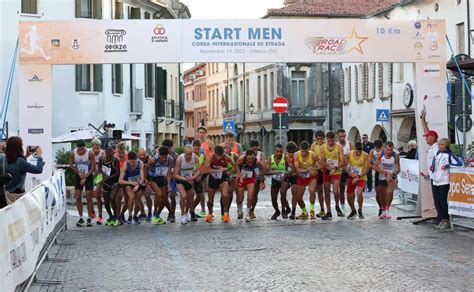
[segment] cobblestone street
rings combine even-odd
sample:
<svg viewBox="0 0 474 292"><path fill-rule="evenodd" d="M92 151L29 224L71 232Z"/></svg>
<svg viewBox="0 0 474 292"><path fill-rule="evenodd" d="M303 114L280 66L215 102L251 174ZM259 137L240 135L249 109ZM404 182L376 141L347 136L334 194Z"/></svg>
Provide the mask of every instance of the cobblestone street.
<svg viewBox="0 0 474 292"><path fill-rule="evenodd" d="M379 221L376 217L377 208L374 198L366 198L366 220L349 221L344 218L335 218L330 223L319 219L312 221L269 220L273 210L269 201L269 195L266 191L261 197L255 222L247 223L235 218L235 206L231 211L231 224L222 224L218 218L211 225L202 220L198 223L183 225L177 223L158 226L147 224L122 226L117 228L98 226L87 228L76 228L73 224L78 217L69 216L69 229L59 235L60 245L54 245L51 251L51 257L69 260L65 262L45 261L37 277L63 281L57 285L34 284L30 291L73 291L82 290L95 291L168 290L361 290L401 289L414 290L472 290L474 275L474 234L460 230L454 233L437 233L430 224L414 226L411 220ZM394 215L409 215L401 211L394 209ZM77 214L71 207L70 215Z"/></svg>

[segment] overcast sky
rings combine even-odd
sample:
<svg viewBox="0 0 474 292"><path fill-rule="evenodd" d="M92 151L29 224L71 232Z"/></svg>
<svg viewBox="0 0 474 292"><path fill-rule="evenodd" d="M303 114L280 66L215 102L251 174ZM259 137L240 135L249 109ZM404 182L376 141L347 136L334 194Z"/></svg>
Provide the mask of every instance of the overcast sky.
<svg viewBox="0 0 474 292"><path fill-rule="evenodd" d="M192 19L253 19L262 18L266 13L268 8L279 8L283 6L283 0L179 0L188 6L192 15Z"/></svg>

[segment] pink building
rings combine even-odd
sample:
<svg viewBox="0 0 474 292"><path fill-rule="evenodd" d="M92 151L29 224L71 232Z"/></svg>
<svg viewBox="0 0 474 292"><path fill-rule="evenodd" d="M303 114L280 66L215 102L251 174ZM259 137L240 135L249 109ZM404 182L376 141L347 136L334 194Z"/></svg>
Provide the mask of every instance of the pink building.
<svg viewBox="0 0 474 292"><path fill-rule="evenodd" d="M184 72L184 82L185 104L185 116L184 120L185 128L184 132L185 142L192 141L196 137L197 129L201 124L205 125L207 113L206 84L206 63L199 63Z"/></svg>

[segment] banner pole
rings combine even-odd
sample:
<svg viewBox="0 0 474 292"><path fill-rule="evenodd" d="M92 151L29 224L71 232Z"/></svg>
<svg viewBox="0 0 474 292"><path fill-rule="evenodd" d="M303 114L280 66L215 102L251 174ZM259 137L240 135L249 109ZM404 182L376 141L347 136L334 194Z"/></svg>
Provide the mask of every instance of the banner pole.
<svg viewBox="0 0 474 292"><path fill-rule="evenodd" d="M282 115L283 114L279 113L279 137L280 135L279 139L281 145L282 143Z"/></svg>

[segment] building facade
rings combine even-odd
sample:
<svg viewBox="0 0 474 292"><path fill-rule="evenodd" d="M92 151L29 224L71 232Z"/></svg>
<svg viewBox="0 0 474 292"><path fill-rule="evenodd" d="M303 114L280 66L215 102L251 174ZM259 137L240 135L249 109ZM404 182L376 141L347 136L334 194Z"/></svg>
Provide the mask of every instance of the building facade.
<svg viewBox="0 0 474 292"><path fill-rule="evenodd" d="M185 105L185 117L184 121L185 123L184 137L185 143L191 143L197 136L197 128L201 125L205 125L205 119L208 110L206 94L207 90L206 81L207 73L206 75L207 65L204 63L200 63L185 71L183 77L184 83Z"/></svg>
<svg viewBox="0 0 474 292"><path fill-rule="evenodd" d="M180 143L183 132L184 102L182 83L182 66L178 64L100 64L96 65L65 65L53 67L53 136L57 136L82 128L87 128L89 123L99 127L104 121L115 124L117 129L141 138L130 146L134 148L143 147L149 149L166 138L174 139L175 143ZM175 0L149 1L115 0L111 1L93 0L59 1L49 0L31 0L27 1L2 1L0 12L2 21L1 32L2 49L0 53L2 60L0 71L0 90L4 92L16 41L18 37L18 21L70 20L77 19L110 19L157 19L157 26L160 19L189 18L190 13L186 6ZM15 73L7 118L10 135L22 135L18 131L18 86L17 73Z"/></svg>

